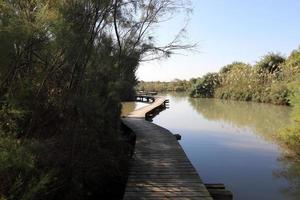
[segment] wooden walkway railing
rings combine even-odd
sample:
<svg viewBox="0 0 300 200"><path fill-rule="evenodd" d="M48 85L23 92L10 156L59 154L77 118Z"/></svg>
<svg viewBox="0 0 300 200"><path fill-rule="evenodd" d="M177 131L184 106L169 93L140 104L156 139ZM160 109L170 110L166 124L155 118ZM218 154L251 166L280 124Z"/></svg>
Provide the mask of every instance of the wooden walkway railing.
<svg viewBox="0 0 300 200"><path fill-rule="evenodd" d="M127 117L122 119L124 124L133 131L136 135L135 153L134 153L132 165L125 192L124 197L125 200L136 200L177 199L199 199L208 200L212 199L208 191L180 145L172 133L166 129L145 120L144 119L146 115L154 109L156 109L165 104L166 100L165 98L155 98L154 103L132 112Z"/></svg>

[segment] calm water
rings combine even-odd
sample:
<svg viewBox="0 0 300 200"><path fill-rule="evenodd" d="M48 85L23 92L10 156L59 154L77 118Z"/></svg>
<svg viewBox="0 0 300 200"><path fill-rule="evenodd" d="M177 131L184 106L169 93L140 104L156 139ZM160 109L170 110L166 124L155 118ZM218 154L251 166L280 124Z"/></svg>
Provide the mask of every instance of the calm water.
<svg viewBox="0 0 300 200"><path fill-rule="evenodd" d="M174 133L178 133L182 135L182 139L180 142L191 161L201 176L204 182L209 183L224 183L234 194L234 199L300 199L300 164L291 158L285 156L285 151L276 144L275 133L289 123L290 108L283 106L277 106L266 104L228 101L224 101L213 99L192 99L181 93L165 94L170 100L170 108L164 111L154 118L153 122L162 126L170 130Z"/></svg>

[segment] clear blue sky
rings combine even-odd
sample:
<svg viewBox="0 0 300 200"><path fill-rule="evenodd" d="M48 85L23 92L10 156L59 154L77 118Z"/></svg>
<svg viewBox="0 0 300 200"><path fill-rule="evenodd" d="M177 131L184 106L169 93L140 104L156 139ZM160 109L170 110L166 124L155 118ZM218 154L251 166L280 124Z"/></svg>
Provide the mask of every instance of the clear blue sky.
<svg viewBox="0 0 300 200"><path fill-rule="evenodd" d="M141 80L149 81L153 80L168 81L172 80L176 78L183 79L189 79L193 77L198 77L208 72L213 72L218 71L221 67L234 61L242 61L247 63L254 64L260 57L269 52L279 52L287 56L292 50L298 48L300 44L300 0L192 0L194 10L189 24L187 30L187 41L199 42L198 53L182 52L186 55L174 55L167 60L150 62L141 64L137 72L137 77ZM165 43L179 28L183 23L182 17L179 15L155 31L159 39L159 43Z"/></svg>

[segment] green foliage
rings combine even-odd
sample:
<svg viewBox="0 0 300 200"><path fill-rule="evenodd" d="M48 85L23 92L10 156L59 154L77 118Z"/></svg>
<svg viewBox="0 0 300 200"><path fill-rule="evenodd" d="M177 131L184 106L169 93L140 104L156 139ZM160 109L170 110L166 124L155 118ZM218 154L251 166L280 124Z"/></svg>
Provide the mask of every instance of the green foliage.
<svg viewBox="0 0 300 200"><path fill-rule="evenodd" d="M51 0L0 0L0 7L0 149L0 198L9 200L14 199L73 199L104 199L107 194L112 199L122 198L122 188L126 180L129 157L132 146L128 144L120 129L121 100L133 98L136 81L135 73L140 61L144 58L164 56L181 47L177 38L165 47L156 47L148 29L165 18L169 18L176 9L185 5L172 0L139 1Z"/></svg>
<svg viewBox="0 0 300 200"><path fill-rule="evenodd" d="M279 138L290 148L293 150L300 156L300 74L298 74L297 79L289 84L289 89L292 91L290 95L291 103L293 107L292 117L293 123L291 126L285 129L279 134Z"/></svg>
<svg viewBox="0 0 300 200"><path fill-rule="evenodd" d="M150 82L140 81L136 89L138 91L154 91L158 92L169 91L187 91L189 90L191 86L191 82L186 80L182 80L176 79L174 81L168 82L162 82L158 81L154 82Z"/></svg>
<svg viewBox="0 0 300 200"><path fill-rule="evenodd" d="M267 101L274 104L290 104L289 95L290 91L287 86L287 83L284 81L275 81L271 84L270 89L270 90L267 97Z"/></svg>
<svg viewBox="0 0 300 200"><path fill-rule="evenodd" d="M232 62L234 63L225 66L220 69L220 73L223 74L225 74L229 72L233 69L237 67L238 66L244 66L245 64L241 62Z"/></svg>
<svg viewBox="0 0 300 200"><path fill-rule="evenodd" d="M220 83L220 78L218 73L209 73L204 76L196 81L196 88L192 90L193 91L189 94L193 97L194 97L210 98L214 96L215 90L219 85Z"/></svg>
<svg viewBox="0 0 300 200"><path fill-rule="evenodd" d="M191 96L196 97L213 97L223 99L227 99L247 101L252 101L276 104L291 105L293 106L293 112L292 117L293 121L293 125L283 130L279 135L280 140L296 153L300 156L300 48L292 52L286 59L278 54L271 53L265 56L253 66L239 62L235 62L222 68L219 73L215 74L219 81L218 84L209 84L210 83L207 79L212 75L210 74L206 75L196 81L193 81Z"/></svg>
<svg viewBox="0 0 300 200"><path fill-rule="evenodd" d="M50 171L48 172L39 172L37 166L37 153L42 148L37 141L22 141L9 136L6 136L2 134L0 140L1 151L0 154L0 179L1 183L6 183L0 185L0 191L2 198L6 197L8 199L21 199L28 200L47 192L47 187L51 180L53 175Z"/></svg>
<svg viewBox="0 0 300 200"><path fill-rule="evenodd" d="M285 58L278 54L272 53L270 53L266 55L258 62L257 62L256 66L255 66L260 73L276 73L280 71L282 67L282 65L285 61Z"/></svg>
<svg viewBox="0 0 300 200"><path fill-rule="evenodd" d="M220 73L221 81L220 85L216 90L214 96L215 97L225 99L241 100L248 101L253 100L259 96L260 90L261 89L259 85L257 77L255 77L255 72L250 65L239 62L235 62L230 65L230 70L227 70L226 74L225 72Z"/></svg>
<svg viewBox="0 0 300 200"><path fill-rule="evenodd" d="M286 60L279 54L270 53L265 56L254 66L239 62L234 62L222 68L218 74L220 82L214 89L213 93L205 90L198 90L201 95L191 95L195 97L213 97L217 98L247 101L252 101L268 103L288 105L289 103L289 95L291 91L287 86L290 82L294 80L296 75L300 70L298 65L299 61L299 50L295 50ZM196 94L197 92L197 88L201 88L201 81L194 84L191 94Z"/></svg>
<svg viewBox="0 0 300 200"><path fill-rule="evenodd" d="M294 50L287 59L285 63L285 65L283 65L283 69L282 71L284 81L285 79L289 83L295 80L299 75L297 75L300 71L300 48Z"/></svg>

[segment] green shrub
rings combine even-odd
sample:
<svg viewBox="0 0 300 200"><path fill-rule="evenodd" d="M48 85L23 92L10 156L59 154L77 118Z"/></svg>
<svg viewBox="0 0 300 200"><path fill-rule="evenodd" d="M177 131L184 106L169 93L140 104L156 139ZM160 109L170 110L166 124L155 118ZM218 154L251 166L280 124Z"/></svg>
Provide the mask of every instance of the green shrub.
<svg viewBox="0 0 300 200"><path fill-rule="evenodd" d="M293 121L291 126L286 128L281 133L280 131L279 138L291 149L298 154L299 158L300 156L300 74L298 74L296 80L289 84L289 90L290 88L291 92L289 95L290 100L293 107L292 116L291 116Z"/></svg>
<svg viewBox="0 0 300 200"><path fill-rule="evenodd" d="M0 193L2 198L15 200L20 199L25 200L38 199L42 199L43 194L48 193L49 186L54 179L54 173L51 172L51 170L47 171L40 171L38 168L38 154L42 148L40 144L36 141L30 140L21 140L10 136L6 136L3 134L1 134L0 141L0 145L1 149L0 154Z"/></svg>
<svg viewBox="0 0 300 200"><path fill-rule="evenodd" d="M287 83L282 81L280 82L275 82L271 85L269 94L268 95L268 100L267 102L275 104L285 105L289 105L289 99L288 97L290 92L287 86Z"/></svg>
<svg viewBox="0 0 300 200"><path fill-rule="evenodd" d="M218 74L215 75L219 77L219 83L213 86L213 90L206 89L206 85L204 85L205 76L198 79L200 81L192 83L191 96L196 97L212 97L224 99L228 99L246 101L251 101L284 105L289 105L289 97L290 89L286 86L296 78L296 74L300 72L299 62L300 64L300 51L299 49L292 52L290 56L286 59L279 54L270 53L265 56L253 66L240 62L234 62L222 68Z"/></svg>
<svg viewBox="0 0 300 200"><path fill-rule="evenodd" d="M255 66L257 69L259 73L268 73L272 74L280 72L285 61L285 58L279 54L271 53L268 54L262 57L262 59L258 62L257 62Z"/></svg>
<svg viewBox="0 0 300 200"><path fill-rule="evenodd" d="M220 83L219 75L216 73L208 73L200 79L198 79L194 87L196 87L191 91L190 96L195 97L210 98L214 96L215 90L219 85Z"/></svg>

